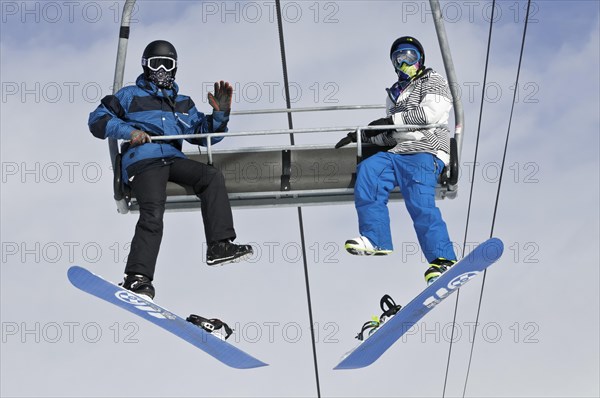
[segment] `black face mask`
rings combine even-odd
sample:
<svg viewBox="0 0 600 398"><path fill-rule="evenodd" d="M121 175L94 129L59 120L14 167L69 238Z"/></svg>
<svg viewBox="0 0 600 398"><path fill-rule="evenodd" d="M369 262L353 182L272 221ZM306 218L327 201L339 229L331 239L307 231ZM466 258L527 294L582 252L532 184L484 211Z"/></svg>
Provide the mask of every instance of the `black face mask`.
<svg viewBox="0 0 600 398"><path fill-rule="evenodd" d="M150 70L148 74L148 79L155 84L160 88L172 89L175 78L173 76L172 70L168 72L161 68L160 70L154 71Z"/></svg>

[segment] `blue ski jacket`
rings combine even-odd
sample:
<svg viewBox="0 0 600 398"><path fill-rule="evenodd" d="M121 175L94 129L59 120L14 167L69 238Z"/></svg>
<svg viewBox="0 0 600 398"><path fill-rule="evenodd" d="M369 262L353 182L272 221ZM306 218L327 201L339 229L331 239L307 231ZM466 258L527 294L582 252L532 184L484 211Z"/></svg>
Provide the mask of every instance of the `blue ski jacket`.
<svg viewBox="0 0 600 398"><path fill-rule="evenodd" d="M103 98L100 105L89 115L88 124L91 133L99 139L111 138L129 141L132 130L141 130L152 136L163 136L187 134L198 134L216 132L226 132L229 112L215 111L210 115L205 115L197 110L191 98L178 93L179 87L174 82L172 90L160 89L141 74L134 85L124 87L114 94ZM125 182L142 170L143 166L158 163L153 161L176 157L185 158L182 149L183 140L173 140L152 142L132 147L125 143L122 147L122 177ZM206 146L206 139L188 140L191 144ZM221 141L223 137L212 137L211 145Z"/></svg>

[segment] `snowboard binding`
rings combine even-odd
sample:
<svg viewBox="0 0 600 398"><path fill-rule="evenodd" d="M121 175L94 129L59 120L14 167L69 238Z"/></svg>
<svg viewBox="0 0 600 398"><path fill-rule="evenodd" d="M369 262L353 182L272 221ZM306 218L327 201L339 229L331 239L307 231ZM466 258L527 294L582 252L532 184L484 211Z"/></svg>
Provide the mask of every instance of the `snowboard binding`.
<svg viewBox="0 0 600 398"><path fill-rule="evenodd" d="M383 312L379 317L373 316L372 320L365 322L362 327L360 332L354 337L360 341L363 341L365 337L364 333L368 331L367 338L371 336L378 328L390 318L396 314L402 307L401 305L397 305L393 299L386 293L380 300L380 306Z"/></svg>
<svg viewBox="0 0 600 398"><path fill-rule="evenodd" d="M215 318L209 319L193 314L192 314L186 318L186 322L187 321L201 328L207 332L212 334L215 331L217 331L223 328L225 332L224 339L227 340L234 331L224 322Z"/></svg>

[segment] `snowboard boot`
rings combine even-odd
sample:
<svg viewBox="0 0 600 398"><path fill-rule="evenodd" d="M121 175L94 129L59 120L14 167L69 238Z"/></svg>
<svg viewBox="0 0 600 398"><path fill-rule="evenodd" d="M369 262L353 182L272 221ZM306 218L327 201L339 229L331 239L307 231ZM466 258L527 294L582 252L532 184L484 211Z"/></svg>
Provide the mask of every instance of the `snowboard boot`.
<svg viewBox="0 0 600 398"><path fill-rule="evenodd" d="M222 265L233 262L238 262L250 257L253 253L253 248L249 245L238 245L233 243L229 240L223 240L208 244L206 263L211 266Z"/></svg>
<svg viewBox="0 0 600 398"><path fill-rule="evenodd" d="M427 286L431 285L435 280L439 278L441 274L447 271L450 267L457 262L454 260L449 260L442 258L437 258L430 263L430 267L426 271L424 275Z"/></svg>
<svg viewBox="0 0 600 398"><path fill-rule="evenodd" d="M155 295L155 290L150 279L144 275L134 274L129 274L131 275L126 275L123 282L118 285L122 287L139 295L143 295L147 297L152 301Z"/></svg>
<svg viewBox="0 0 600 398"><path fill-rule="evenodd" d="M345 241L345 248L348 253L355 255L387 255L393 252L391 250L387 250L376 247L374 247L368 238L363 236L361 236L356 238Z"/></svg>

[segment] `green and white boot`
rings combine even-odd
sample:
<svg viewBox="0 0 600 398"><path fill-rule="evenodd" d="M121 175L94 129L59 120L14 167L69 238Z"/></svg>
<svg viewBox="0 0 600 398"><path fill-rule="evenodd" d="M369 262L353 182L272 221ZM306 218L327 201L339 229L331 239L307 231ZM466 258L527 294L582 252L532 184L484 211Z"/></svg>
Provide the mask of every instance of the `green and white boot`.
<svg viewBox="0 0 600 398"><path fill-rule="evenodd" d="M448 260L444 258L437 258L430 263L430 267L426 271L424 275L425 279L428 286L430 285L452 266L456 263L456 260Z"/></svg>
<svg viewBox="0 0 600 398"><path fill-rule="evenodd" d="M354 255L387 255L393 252L389 250L379 248L374 246L367 237L359 236L359 237L345 241L345 247L346 251Z"/></svg>

